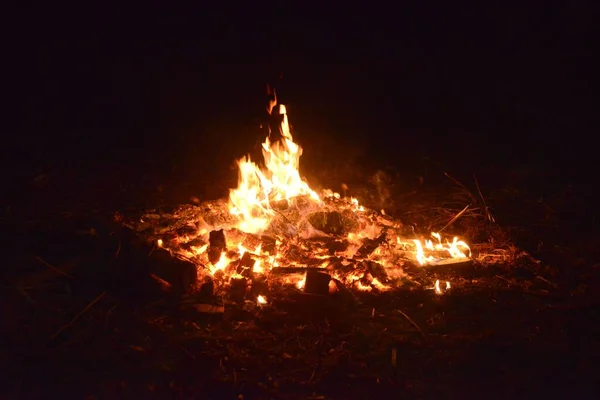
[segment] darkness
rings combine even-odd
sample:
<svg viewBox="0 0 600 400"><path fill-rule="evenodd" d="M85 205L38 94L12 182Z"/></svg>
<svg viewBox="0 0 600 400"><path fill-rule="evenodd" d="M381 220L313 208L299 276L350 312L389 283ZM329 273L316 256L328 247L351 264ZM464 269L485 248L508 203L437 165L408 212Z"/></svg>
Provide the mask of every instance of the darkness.
<svg viewBox="0 0 600 400"><path fill-rule="evenodd" d="M210 166L225 170L236 155L255 143L265 84L283 74L278 83L281 102L287 103L298 140L310 152L329 152L319 143L334 143L342 150L359 145L364 159L375 159L388 164L419 155L469 173L490 164L508 165L535 163L553 168L561 179L577 180L594 165L589 139L594 133L596 114L592 83L592 10L578 2L536 2L526 5L426 2L389 7L316 7L293 3L267 9L252 5L224 7L220 10L200 5L184 8L159 2L118 7L95 2L86 5L24 9L14 15L5 63L9 65L5 95L16 123L8 132L5 158L14 183L29 179L53 166L88 169L132 168L143 159L154 165L172 165L175 158L198 169Z"/></svg>
<svg viewBox="0 0 600 400"><path fill-rule="evenodd" d="M21 6L19 10L6 10L2 50L4 113L1 150L3 194L0 198L1 219L10 238L2 242L4 295L0 299L0 341L8 343L0 361L6 361L6 387L17 394L60 393L152 393L156 382L172 395L179 388L198 389L201 398L225 398L263 388L242 377L278 369L294 378L280 392L329 386L341 399L363 394L377 398L389 387L396 393L469 393L501 396L507 393L590 393L595 382L600 284L595 194L598 121L594 56L596 8L579 1L488 2L461 0L375 3L356 5L281 1L272 6L198 1L184 6L164 1L124 2L89 1L74 5ZM280 315L266 307L254 315L241 308L230 308L222 328L210 318L206 332L184 315L184 301L151 301L144 294L151 269L147 248L137 249L133 235L113 235L116 212L132 220L144 211L170 216L169 205L224 196L236 179L235 159L257 149L265 134L259 128L267 82L276 84L279 100L287 106L295 139L304 149L301 168L311 184L339 185L353 174L366 198L381 198L381 208L418 232L434 229L427 210L438 198L432 175L441 181L441 198L455 186L442 172L469 183L470 195L448 200L448 216L472 199L477 218L462 216L454 227L472 243L506 254L486 267L452 271L454 295L437 298L421 283L385 297L376 291L338 309L338 300L309 300L319 314L332 312L340 324L306 323L301 301ZM367 377L352 377L362 392L354 392L342 359L329 346L334 342ZM369 372L388 365L387 339L395 346L390 385ZM192 325L195 349L177 348ZM196 272L197 265L182 271L164 262L169 276ZM386 199L372 178L389 179ZM497 223L492 225L483 216L487 198ZM253 363L235 362L235 346ZM218 371L233 370L234 382L221 379ZM481 182L480 202L473 187L473 173ZM324 366L331 359L340 366L329 375ZM316 383L313 356L322 376L328 378ZM419 326L407 314L433 334L431 344ZM375 315L393 309L394 320ZM310 347L293 347L300 336ZM64 267L75 279L55 273ZM148 344L146 355L141 355L138 344ZM422 277L439 279L435 269ZM265 391L269 398L291 398ZM268 329L268 342L257 337ZM237 318L249 324L238 330Z"/></svg>

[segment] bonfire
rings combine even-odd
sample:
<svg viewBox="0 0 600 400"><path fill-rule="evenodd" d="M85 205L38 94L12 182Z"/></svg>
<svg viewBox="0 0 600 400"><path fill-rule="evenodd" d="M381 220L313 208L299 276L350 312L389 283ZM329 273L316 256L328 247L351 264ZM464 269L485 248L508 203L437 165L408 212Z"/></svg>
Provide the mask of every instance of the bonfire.
<svg viewBox="0 0 600 400"><path fill-rule="evenodd" d="M210 201L197 205L182 205L171 214L146 214L133 224L136 231L144 232L149 241L174 256L192 263L196 270L196 278L191 289L199 290L203 283L209 282L217 293L240 283L249 289L254 283L267 281L272 288L274 284L287 285L309 293L318 294L344 289L367 291L384 291L401 285L411 278L406 271L438 265L467 262L471 256L469 244L457 237L444 237L436 232L431 232L425 237L418 237L399 220L386 215L384 210L378 211L366 208L355 197L344 197L330 190L314 191L301 176L299 166L302 149L293 139L285 106L281 104L278 108L282 123L279 138L273 141L268 136L262 146L263 164L257 164L248 156L238 160L239 172L238 186L230 191L229 198ZM450 282L436 282L431 286L437 293L450 286ZM258 304L266 303L266 293L253 293Z"/></svg>

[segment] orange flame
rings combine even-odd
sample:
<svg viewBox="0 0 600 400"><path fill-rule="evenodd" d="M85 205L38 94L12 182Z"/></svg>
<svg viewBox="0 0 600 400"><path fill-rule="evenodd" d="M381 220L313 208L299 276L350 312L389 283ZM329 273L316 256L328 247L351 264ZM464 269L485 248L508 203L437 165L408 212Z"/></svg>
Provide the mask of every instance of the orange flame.
<svg viewBox="0 0 600 400"><path fill-rule="evenodd" d="M239 217L238 230L249 233L257 233L263 231L267 228L274 213L271 207L271 202L284 200L288 201L297 196L308 195L315 201L320 202L319 197L299 175L299 162L302 151L301 147L294 142L290 130L285 105L280 105L279 112L283 115L282 130L283 140L271 144L269 137L262 145L262 152L266 168L261 169L246 156L238 161L239 169L239 178L238 187L230 191L230 202L229 209L231 214Z"/></svg>

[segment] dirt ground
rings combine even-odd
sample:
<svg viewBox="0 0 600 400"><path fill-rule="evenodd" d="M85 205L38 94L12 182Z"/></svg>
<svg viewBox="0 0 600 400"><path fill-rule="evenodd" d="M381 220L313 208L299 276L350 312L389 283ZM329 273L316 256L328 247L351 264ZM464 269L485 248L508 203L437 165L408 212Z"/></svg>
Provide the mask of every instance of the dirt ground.
<svg viewBox="0 0 600 400"><path fill-rule="evenodd" d="M332 298L325 304L283 289L272 289L270 305L263 307L247 304L228 306L222 315L210 316L195 313L180 300L155 291L142 272L122 274L110 263L115 251L112 220L115 211L126 214L190 201L191 196L208 199L225 195L236 182L235 170L218 159L234 159L235 150L221 150L212 157L194 157L190 149L181 163L177 148L162 159L137 157L134 168L126 153L114 156L111 164L88 162L74 167L63 161L30 172L20 183L3 215L4 231L10 233L4 242L7 266L3 271L2 316L2 398L51 398L345 399L416 398L539 398L546 395L598 398L598 361L600 354L600 264L596 223L585 200L588 187L552 179L544 165L485 166L475 176L456 173L429 160L415 158L396 164L368 156L359 146L345 148L344 157L327 158L327 153L306 151L305 170L309 182L337 190L342 181L367 206L382 209L419 229L440 226L447 216L471 203L472 211L450 228L484 249L500 248L507 256L500 262L422 272L429 278L456 282L451 291L439 296L429 287L406 286L387 293L348 293ZM312 144L313 148L328 148L325 144Z"/></svg>

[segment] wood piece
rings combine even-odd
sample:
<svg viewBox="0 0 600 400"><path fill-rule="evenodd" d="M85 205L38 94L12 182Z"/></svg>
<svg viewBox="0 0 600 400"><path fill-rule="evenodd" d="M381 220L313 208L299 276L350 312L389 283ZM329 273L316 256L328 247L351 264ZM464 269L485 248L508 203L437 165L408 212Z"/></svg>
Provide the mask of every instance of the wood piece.
<svg viewBox="0 0 600 400"><path fill-rule="evenodd" d="M325 268L317 267L275 267L270 270L271 275L272 274L283 275L288 274L305 273L310 270L317 271L326 271L326 269Z"/></svg>
<svg viewBox="0 0 600 400"><path fill-rule="evenodd" d="M241 303L245 300L246 294L248 287L248 280L245 278L231 278L231 287L229 293L231 300L235 302Z"/></svg>
<svg viewBox="0 0 600 400"><path fill-rule="evenodd" d="M208 260L213 264L217 263L221 256L222 252L226 251L226 240L223 229L211 231L209 235L209 246L207 250Z"/></svg>
<svg viewBox="0 0 600 400"><path fill-rule="evenodd" d="M374 251L382 244L384 243L386 239L387 231L385 230L375 239L365 239L362 245L357 252L357 257L363 258L368 256Z"/></svg>
<svg viewBox="0 0 600 400"><path fill-rule="evenodd" d="M119 235L120 250L116 259L115 268L115 279L121 284L130 285L142 281L144 277L155 275L156 277L169 283L174 294L183 294L189 292L195 285L197 281L197 266L191 262L176 257L165 249L143 240L132 231L124 228Z"/></svg>
<svg viewBox="0 0 600 400"><path fill-rule="evenodd" d="M197 281L197 267L192 262L180 259L174 256L167 250L160 248L150 253L147 259L150 274L154 274L172 285L172 290L176 293L184 293L190 291Z"/></svg>
<svg viewBox="0 0 600 400"><path fill-rule="evenodd" d="M311 294L325 295L329 293L329 284L331 277L329 274L314 270L315 269L311 269L306 271L306 278L304 288L304 292Z"/></svg>
<svg viewBox="0 0 600 400"><path fill-rule="evenodd" d="M205 314L223 314L224 312L224 306L222 305L206 304L195 304L193 307L196 311Z"/></svg>

